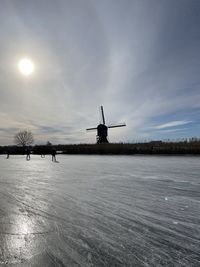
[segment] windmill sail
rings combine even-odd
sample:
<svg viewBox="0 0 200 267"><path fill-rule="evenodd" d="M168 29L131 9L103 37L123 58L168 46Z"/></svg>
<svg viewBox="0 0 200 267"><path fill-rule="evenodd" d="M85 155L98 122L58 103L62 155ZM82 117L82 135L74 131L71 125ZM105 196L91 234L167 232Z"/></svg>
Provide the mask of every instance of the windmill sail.
<svg viewBox="0 0 200 267"><path fill-rule="evenodd" d="M100 109L100 115L102 123L103 124L105 125L105 119L104 115L103 106L101 106Z"/></svg>
<svg viewBox="0 0 200 267"><path fill-rule="evenodd" d="M107 127L110 128L123 127L127 125L125 123L121 123L117 125L111 125Z"/></svg>
<svg viewBox="0 0 200 267"><path fill-rule="evenodd" d="M92 130L96 130L97 128L98 127L94 127L92 128L88 128L86 129L87 131Z"/></svg>

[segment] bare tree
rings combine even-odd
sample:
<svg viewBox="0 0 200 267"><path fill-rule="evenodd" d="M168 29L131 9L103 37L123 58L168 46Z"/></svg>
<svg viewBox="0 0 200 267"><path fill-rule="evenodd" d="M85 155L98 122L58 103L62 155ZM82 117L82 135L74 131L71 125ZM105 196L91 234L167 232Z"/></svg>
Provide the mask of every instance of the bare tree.
<svg viewBox="0 0 200 267"><path fill-rule="evenodd" d="M31 145L34 141L33 135L32 132L27 131L26 129L25 131L21 131L15 135L14 140L17 145L20 145L24 147L25 146Z"/></svg>

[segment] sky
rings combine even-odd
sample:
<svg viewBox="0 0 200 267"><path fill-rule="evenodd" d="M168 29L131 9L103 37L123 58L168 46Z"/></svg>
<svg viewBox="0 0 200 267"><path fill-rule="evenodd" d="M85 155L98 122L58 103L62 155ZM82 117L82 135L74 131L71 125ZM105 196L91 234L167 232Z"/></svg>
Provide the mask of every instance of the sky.
<svg viewBox="0 0 200 267"><path fill-rule="evenodd" d="M103 106L107 125L125 122L127 126L119 128L109 129L109 142L133 142L137 141L200 137L200 0L194 0L55 0L36 0L32 1L22 0L0 0L0 7L0 123L0 145L14 144L14 136L18 131L28 130L33 133L36 144L44 144L48 141L54 144L85 143L96 143L96 132L86 132L86 128L95 127L100 123L99 106ZM22 75L18 69L18 61L25 57L31 59L35 68L33 73L28 76Z"/></svg>

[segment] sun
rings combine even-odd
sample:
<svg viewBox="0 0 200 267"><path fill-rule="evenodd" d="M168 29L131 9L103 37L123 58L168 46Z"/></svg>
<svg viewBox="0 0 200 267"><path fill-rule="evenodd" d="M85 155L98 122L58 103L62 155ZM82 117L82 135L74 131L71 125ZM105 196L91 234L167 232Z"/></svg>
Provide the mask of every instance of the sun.
<svg viewBox="0 0 200 267"><path fill-rule="evenodd" d="M27 58L25 58L21 59L18 63L18 66L19 70L23 75L28 76L33 73L34 69L34 65L32 61L31 60Z"/></svg>

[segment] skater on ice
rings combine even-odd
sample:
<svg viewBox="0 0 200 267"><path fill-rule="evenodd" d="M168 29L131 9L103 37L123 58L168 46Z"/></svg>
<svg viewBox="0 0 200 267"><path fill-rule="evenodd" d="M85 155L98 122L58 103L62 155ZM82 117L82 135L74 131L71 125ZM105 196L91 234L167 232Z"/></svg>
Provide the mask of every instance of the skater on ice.
<svg viewBox="0 0 200 267"><path fill-rule="evenodd" d="M57 162L56 157L56 149L54 147L52 150L52 160L53 162Z"/></svg>
<svg viewBox="0 0 200 267"><path fill-rule="evenodd" d="M27 147L26 152L26 160L29 161L30 159L30 152L31 154L30 148Z"/></svg>

